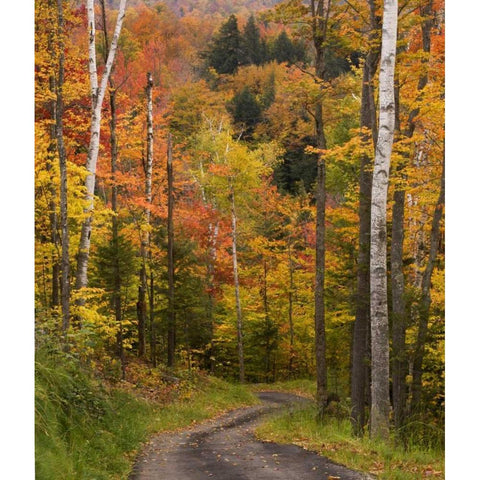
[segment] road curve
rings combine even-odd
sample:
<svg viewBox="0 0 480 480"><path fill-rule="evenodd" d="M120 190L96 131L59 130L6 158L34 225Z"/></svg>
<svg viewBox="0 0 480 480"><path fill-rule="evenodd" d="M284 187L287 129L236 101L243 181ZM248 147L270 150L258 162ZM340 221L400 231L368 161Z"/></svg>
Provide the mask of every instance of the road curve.
<svg viewBox="0 0 480 480"><path fill-rule="evenodd" d="M326 480L330 478L344 480L361 480L371 478L338 465L319 455L294 445L284 445L259 441L253 435L254 428L265 414L279 408L291 408L307 400L292 394L277 392L262 392L257 395L262 401L261 405L235 410L215 419L181 432L159 434L152 438L138 458L128 480L202 480L206 479L233 480Z"/></svg>

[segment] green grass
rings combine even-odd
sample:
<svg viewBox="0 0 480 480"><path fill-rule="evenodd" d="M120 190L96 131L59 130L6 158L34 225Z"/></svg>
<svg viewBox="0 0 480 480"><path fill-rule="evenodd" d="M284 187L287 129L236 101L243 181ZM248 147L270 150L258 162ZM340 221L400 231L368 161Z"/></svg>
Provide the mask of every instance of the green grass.
<svg viewBox="0 0 480 480"><path fill-rule="evenodd" d="M81 368L72 360L67 360L63 357L51 358L41 358L37 355L36 369L35 402L36 411L35 458L36 476L37 480L89 480L126 479L141 443L155 432L177 429L219 414L228 409L256 403L256 398L244 387L227 383L217 379L207 377L185 388L181 398L171 404L163 405L141 399L130 393L112 388L108 389Z"/></svg>
<svg viewBox="0 0 480 480"><path fill-rule="evenodd" d="M425 478L444 479L444 455L442 450L426 450L411 445L408 450L365 438L360 439L352 436L350 423L348 419L327 419L321 424L315 420L316 410L313 404L286 413L271 417L257 428L256 434L261 440L283 443L292 443L317 452L339 463L356 470L377 475L380 480L415 480Z"/></svg>

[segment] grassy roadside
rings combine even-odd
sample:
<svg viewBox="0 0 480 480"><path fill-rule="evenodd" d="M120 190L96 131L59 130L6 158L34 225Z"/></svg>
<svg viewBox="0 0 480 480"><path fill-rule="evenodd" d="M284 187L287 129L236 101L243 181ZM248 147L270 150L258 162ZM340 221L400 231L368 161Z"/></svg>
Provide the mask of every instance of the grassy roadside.
<svg viewBox="0 0 480 480"><path fill-rule="evenodd" d="M226 410L256 403L257 399L245 387L230 384L208 376L194 377L181 381L174 396L170 390L168 403L149 400L132 393L126 389L108 387L88 374L74 362L54 362L44 359L36 361L35 405L36 409L35 434L35 457L36 479L41 480L115 480L126 479L137 451L143 442L153 433L174 430L218 415Z"/></svg>
<svg viewBox="0 0 480 480"><path fill-rule="evenodd" d="M411 445L406 451L402 448L371 440L367 437L360 439L352 436L350 423L348 418L337 419L329 418L322 424L317 423L315 419L316 411L313 403L286 413L273 416L269 418L257 428L256 434L259 439L272 442L296 444L310 450L318 452L336 462L356 470L372 474L383 480L418 480L427 478L438 479L444 479L444 453L439 449L426 450ZM312 397L316 387L313 382L305 381L293 381L279 384L258 386L253 388L286 391L305 394Z"/></svg>

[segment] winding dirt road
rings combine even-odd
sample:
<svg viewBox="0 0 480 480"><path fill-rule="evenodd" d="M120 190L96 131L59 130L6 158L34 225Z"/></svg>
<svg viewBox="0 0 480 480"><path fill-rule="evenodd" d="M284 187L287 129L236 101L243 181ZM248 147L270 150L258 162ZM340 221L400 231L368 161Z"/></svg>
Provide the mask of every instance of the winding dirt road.
<svg viewBox="0 0 480 480"><path fill-rule="evenodd" d="M258 394L263 404L230 412L220 417L184 431L157 435L146 446L143 452L139 455L129 480L200 480L214 478L221 480L318 480L338 479L345 480L364 480L371 477L347 469L330 461L326 458L294 445L283 445L258 441L253 434L254 428L265 414L280 408L291 408L306 400L296 395L277 392L263 392Z"/></svg>

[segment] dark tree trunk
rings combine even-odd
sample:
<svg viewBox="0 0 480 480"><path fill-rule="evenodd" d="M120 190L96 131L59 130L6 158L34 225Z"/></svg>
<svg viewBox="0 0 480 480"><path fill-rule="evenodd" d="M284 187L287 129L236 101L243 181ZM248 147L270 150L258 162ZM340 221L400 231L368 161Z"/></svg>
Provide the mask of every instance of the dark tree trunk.
<svg viewBox="0 0 480 480"><path fill-rule="evenodd" d="M391 261L392 323L392 354L391 358L392 384L392 401L394 412L394 425L398 432L403 423L406 388L405 378L407 373L406 354L406 346L405 342L406 334L405 284L403 270L404 218L405 206L405 191L400 180L400 184L396 186L393 197L394 201L392 216ZM397 71L395 77L395 131L397 136L396 140L401 140L400 111L400 89ZM400 162L397 166L397 176L403 177L402 171L404 170L405 162Z"/></svg>
<svg viewBox="0 0 480 480"><path fill-rule="evenodd" d="M109 82L110 130L111 177L111 207L114 214L112 217L112 243L114 251L114 289L112 299L116 322L118 326L117 337L117 353L120 360L123 380L126 378L126 362L123 341L122 308L121 307L121 285L119 250L119 227L117 213L118 209L117 204L118 189L116 181L118 150L116 131L117 120L116 101L116 90L112 79L110 77ZM104 37L104 61L106 62L108 55L108 45L109 45L105 6L104 0L101 0L102 18Z"/></svg>
<svg viewBox="0 0 480 480"><path fill-rule="evenodd" d="M57 83L56 88L57 93L56 104L56 128L57 146L59 157L60 179L60 218L62 245L61 273L61 294L62 316L62 332L65 337L70 324L70 271L69 248L68 217L67 186L67 161L66 152L63 135L63 120L64 106L63 95L64 73L65 51L63 35L64 35L64 28L63 5L62 0L57 0L59 43L59 66Z"/></svg>
<svg viewBox="0 0 480 480"><path fill-rule="evenodd" d="M398 186L394 193L394 204L392 222L391 267L392 291L392 396L394 411L394 422L397 432L403 426L405 417L407 388L406 383L406 378L408 371L408 362L406 350L406 324L405 293L403 267L404 217L405 207L405 190ZM424 18L422 25L422 37L423 49L425 53L430 53L430 39L432 24L432 0L421 8L421 13ZM409 138L413 136L416 127L415 120L420 110L416 108L410 112L406 128L403 132L404 137ZM401 128L399 116L400 89L397 77L396 80L396 130L401 133ZM428 75L424 74L420 78L416 89L421 94L428 82ZM399 164L398 171L401 176L405 165Z"/></svg>
<svg viewBox="0 0 480 480"><path fill-rule="evenodd" d="M420 404L422 387L423 365L423 361L428 332L428 324L431 299L430 291L432 274L434 269L437 256L440 238L440 229L445 199L445 155L444 153L441 180L441 190L437 202L432 223L430 238L430 246L428 259L426 267L422 277L421 292L421 299L419 309L419 325L413 361L413 372L412 387L411 412L416 412Z"/></svg>
<svg viewBox="0 0 480 480"><path fill-rule="evenodd" d="M154 280L153 269L151 265L150 270L150 284L149 303L150 325L150 344L151 362L154 368L157 366L156 351L156 331L155 327L154 294Z"/></svg>
<svg viewBox="0 0 480 480"><path fill-rule="evenodd" d="M294 268L292 256L291 251L291 246L289 243L288 247L289 265L289 278L288 301L288 308L289 330L290 347L289 358L289 366L288 368L289 376L293 375L294 349L294 334L293 311L293 303L294 281Z"/></svg>
<svg viewBox="0 0 480 480"><path fill-rule="evenodd" d="M237 254L237 221L235 205L235 197L233 187L234 186L230 185L230 191L232 226L232 251L233 271L236 303L237 325L237 345L239 365L239 379L242 384L245 380L244 350L243 339L243 323L240 293Z"/></svg>
<svg viewBox="0 0 480 480"><path fill-rule="evenodd" d="M168 248L168 327L167 350L167 367L174 367L175 345L175 307L174 264L174 236L173 213L174 206L173 189L173 150L171 133L168 137L167 168L168 198L167 238Z"/></svg>
<svg viewBox="0 0 480 480"><path fill-rule="evenodd" d="M146 296L147 280L146 267L143 262L139 274L139 285L138 289L137 312L138 345L138 357L144 357L145 353L145 328L147 315Z"/></svg>
<svg viewBox="0 0 480 480"><path fill-rule="evenodd" d="M352 411L351 415L353 431L357 435L361 435L366 424L365 408L368 404L367 399L368 385L365 381L368 377L369 361L369 346L368 335L370 323L370 227L371 217L372 161L373 151L371 156L363 154L360 161L359 196L359 242L357 276L356 307L356 312L353 335L351 385ZM370 51L367 55L363 69L363 80L361 106L361 126L370 129L370 135L365 134L362 139L365 142L371 141L374 150L377 134L373 79L378 66L379 54L378 47ZM375 15L374 2L369 0L371 31L370 40L378 36L379 28Z"/></svg>
<svg viewBox="0 0 480 480"><path fill-rule="evenodd" d="M57 201L56 203L57 190L52 178L49 188L50 197L49 204L49 210L51 242L54 248L54 252L52 255L52 279L51 306L53 310L60 305L60 262L58 256L59 247L58 228ZM57 147L56 120L56 111L57 107L56 92L56 80L54 74L50 78L50 91L55 97L51 102L51 117L54 121L50 127L50 143L48 148L49 158L46 167L48 172L52 172L53 164L56 160ZM51 53L53 56L53 48L52 44L53 40L49 37L49 44Z"/></svg>
<svg viewBox="0 0 480 480"><path fill-rule="evenodd" d="M265 379L268 384L270 372L270 360L272 345L272 339L270 338L272 330L271 325L271 321L269 313L268 300L268 290L267 275L268 273L267 262L265 258L263 258L263 284L262 289L263 305L265 317L265 329L266 333L265 340L266 343L265 348Z"/></svg>
<svg viewBox="0 0 480 480"><path fill-rule="evenodd" d="M320 418L323 416L323 411L326 405L328 395L327 388L326 344L325 331L324 281L325 279L325 203L326 199L325 184L325 165L324 161L321 157L318 162L317 169L316 216L316 264L315 287L315 350L316 358L317 400Z"/></svg>
<svg viewBox="0 0 480 480"><path fill-rule="evenodd" d="M121 296L121 285L119 250L119 229L117 213L117 200L118 190L116 182L117 160L117 154L116 123L117 119L116 112L116 93L111 83L110 98L110 109L111 113L110 126L111 169L112 190L111 195L112 210L114 214L112 217L112 241L114 248L115 255L114 262L114 284L113 301L116 321L118 325L117 342L117 347L122 369L122 379L125 379L125 371L126 367L125 360L125 354L123 344L123 330L122 319Z"/></svg>
<svg viewBox="0 0 480 480"><path fill-rule="evenodd" d="M323 153L319 153L317 164L316 211L316 244L315 291L314 295L315 307L315 347L317 388L316 397L319 418L322 418L327 401L328 394L327 389L326 342L325 329L325 293L324 289L325 271L325 209L326 199L325 172L326 168ZM315 74L320 80L325 80L325 45L330 3L326 9L323 0L316 2L311 0L311 28L315 52ZM324 130L323 111L322 100L318 98L315 108L315 123L316 145L320 150L326 150L327 146Z"/></svg>
<svg viewBox="0 0 480 480"><path fill-rule="evenodd" d="M394 423L397 430L403 425L404 419L404 412L406 392L406 385L405 380L408 367L406 355L405 341L406 333L406 318L404 294L403 257L404 225L405 197L405 192L403 189L394 191L394 202L392 220L391 263L392 307L392 396L394 412Z"/></svg>

